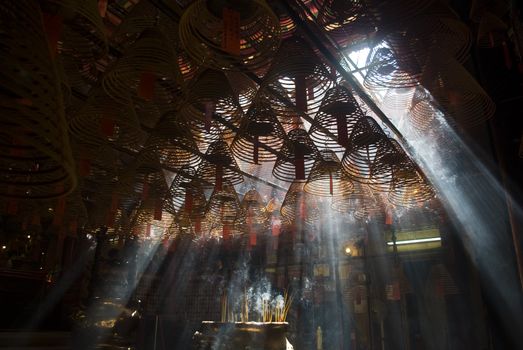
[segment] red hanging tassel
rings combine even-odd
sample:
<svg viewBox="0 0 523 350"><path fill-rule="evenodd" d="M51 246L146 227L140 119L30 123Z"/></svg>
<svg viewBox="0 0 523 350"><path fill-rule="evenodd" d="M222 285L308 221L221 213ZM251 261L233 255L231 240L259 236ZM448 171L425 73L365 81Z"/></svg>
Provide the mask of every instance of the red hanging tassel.
<svg viewBox="0 0 523 350"><path fill-rule="evenodd" d="M338 144L339 144L344 147L347 147L349 139L348 134L348 128L346 116L342 114L340 114L336 116L337 128L337 138Z"/></svg>
<svg viewBox="0 0 523 350"><path fill-rule="evenodd" d="M157 199L155 203L154 214L154 220L162 221L163 204L163 200L161 199Z"/></svg>
<svg viewBox="0 0 523 350"><path fill-rule="evenodd" d="M151 101L153 99L154 95L154 91L156 80L157 78L155 74L151 72L142 72L138 88L138 96L147 101Z"/></svg>
<svg viewBox="0 0 523 350"><path fill-rule="evenodd" d="M273 217L271 221L271 230L272 236L279 236L281 232L281 220Z"/></svg>
<svg viewBox="0 0 523 350"><path fill-rule="evenodd" d="M257 245L257 236L255 232L251 232L249 236L250 240L249 238L249 245L252 247Z"/></svg>
<svg viewBox="0 0 523 350"><path fill-rule="evenodd" d="M184 209L186 213L190 213L192 211L193 199L192 193L188 188L187 190L186 188Z"/></svg>
<svg viewBox="0 0 523 350"><path fill-rule="evenodd" d="M145 236L148 237L150 237L151 233L151 224L149 223L147 223L146 228Z"/></svg>
<svg viewBox="0 0 523 350"><path fill-rule="evenodd" d="M91 163L90 159L80 159L79 163L78 164L79 171L79 175L83 177L90 175Z"/></svg>
<svg viewBox="0 0 523 350"><path fill-rule="evenodd" d="M106 17L108 2L108 0L98 0L98 9L101 17L104 18Z"/></svg>
<svg viewBox="0 0 523 350"><path fill-rule="evenodd" d="M510 51L508 46L506 42L504 41L502 44L503 51L504 57L504 62L507 69L510 70L512 67L512 61Z"/></svg>
<svg viewBox="0 0 523 350"><path fill-rule="evenodd" d="M107 137L111 137L114 135L115 121L111 118L105 115L101 118L100 125L100 131L102 135Z"/></svg>
<svg viewBox="0 0 523 350"><path fill-rule="evenodd" d="M230 239L230 234L231 234L230 230L230 226L228 224L224 224L223 227L222 232L223 240L226 241Z"/></svg>
<svg viewBox="0 0 523 350"><path fill-rule="evenodd" d="M393 221L392 214L392 210L389 208L387 208L386 211L385 224L388 225L392 225Z"/></svg>
<svg viewBox="0 0 523 350"><path fill-rule="evenodd" d="M329 186L330 194L332 197L333 193L333 180L332 173L333 172L329 171Z"/></svg>
<svg viewBox="0 0 523 350"><path fill-rule="evenodd" d="M119 198L118 194L114 193L112 193L111 200L111 204L110 211L112 212L116 212L118 208L119 204Z"/></svg>
<svg viewBox="0 0 523 350"><path fill-rule="evenodd" d="M74 235L78 234L77 233L78 228L78 224L77 220L73 220L70 224L69 227L69 231Z"/></svg>
<svg viewBox="0 0 523 350"><path fill-rule="evenodd" d="M222 49L223 49L230 54L238 56L240 53L241 46L240 45L240 13L230 8L224 7L222 12L223 24Z"/></svg>
<svg viewBox="0 0 523 350"><path fill-rule="evenodd" d="M210 101L206 101L208 102L205 102L205 115L204 126L206 131L209 132L210 132L211 129L212 119L214 113L215 107L214 102Z"/></svg>
<svg viewBox="0 0 523 350"><path fill-rule="evenodd" d="M305 169L304 156L302 146L301 148L298 144L295 148L295 179L298 180L305 180Z"/></svg>
<svg viewBox="0 0 523 350"><path fill-rule="evenodd" d="M303 194L300 195L299 204L299 217L302 221L306 219L307 213L306 202Z"/></svg>
<svg viewBox="0 0 523 350"><path fill-rule="evenodd" d="M257 134L255 137L254 135L253 146L253 162L256 164L258 164L259 158L259 137Z"/></svg>
<svg viewBox="0 0 523 350"><path fill-rule="evenodd" d="M307 94L306 81L305 77L300 75L300 76L295 77L295 97L296 107L298 111L306 113L307 111Z"/></svg>
<svg viewBox="0 0 523 350"><path fill-rule="evenodd" d="M148 183L144 181L143 185L142 194L142 200L146 200L148 198L149 194L149 183Z"/></svg>
<svg viewBox="0 0 523 350"><path fill-rule="evenodd" d="M63 216L64 218L66 200L62 197L63 198L59 198L55 207L53 220L52 223L53 226L60 226L63 222Z"/></svg>
<svg viewBox="0 0 523 350"><path fill-rule="evenodd" d="M220 191L222 190L223 178L223 167L221 164L217 164L219 165L216 165L216 173L215 186L215 190Z"/></svg>
<svg viewBox="0 0 523 350"><path fill-rule="evenodd" d="M43 23L47 38L52 58L56 57L58 50L58 43L61 37L63 28L63 18L58 15L54 15L43 13Z"/></svg>
<svg viewBox="0 0 523 350"><path fill-rule="evenodd" d="M195 217L194 229L196 234L199 235L201 234L201 221L199 217L197 217L196 219Z"/></svg>

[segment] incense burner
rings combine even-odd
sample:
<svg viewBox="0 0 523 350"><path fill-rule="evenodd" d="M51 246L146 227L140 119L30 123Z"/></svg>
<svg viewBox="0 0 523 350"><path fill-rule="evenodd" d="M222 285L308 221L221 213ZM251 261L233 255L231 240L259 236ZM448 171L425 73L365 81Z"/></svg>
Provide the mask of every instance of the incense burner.
<svg viewBox="0 0 523 350"><path fill-rule="evenodd" d="M244 349L255 350L261 349L272 350L282 350L293 349L286 337L288 322L273 322L269 323L257 322L225 322L203 321L199 330L193 335L193 350L200 350L208 349L217 350L240 350Z"/></svg>

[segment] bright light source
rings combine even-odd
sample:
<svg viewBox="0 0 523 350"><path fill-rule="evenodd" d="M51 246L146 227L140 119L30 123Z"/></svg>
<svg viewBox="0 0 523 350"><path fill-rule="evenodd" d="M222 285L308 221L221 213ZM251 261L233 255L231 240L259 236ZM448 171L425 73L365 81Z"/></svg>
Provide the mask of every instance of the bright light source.
<svg viewBox="0 0 523 350"><path fill-rule="evenodd" d="M8 247L6 245L2 245L2 249L4 250Z"/></svg>
<svg viewBox="0 0 523 350"><path fill-rule="evenodd" d="M30 239L32 237L29 235L27 235L27 238Z"/></svg>
<svg viewBox="0 0 523 350"><path fill-rule="evenodd" d="M433 237L429 238L422 238L418 239L406 240L396 241L396 245L405 245L410 244L423 243L432 242L441 241L441 237ZM393 246L394 244L394 242L390 241L386 243L388 244L386 245Z"/></svg>
<svg viewBox="0 0 523 350"><path fill-rule="evenodd" d="M346 246L345 244L344 251L345 255L350 256L352 256L352 251L351 247L347 244Z"/></svg>

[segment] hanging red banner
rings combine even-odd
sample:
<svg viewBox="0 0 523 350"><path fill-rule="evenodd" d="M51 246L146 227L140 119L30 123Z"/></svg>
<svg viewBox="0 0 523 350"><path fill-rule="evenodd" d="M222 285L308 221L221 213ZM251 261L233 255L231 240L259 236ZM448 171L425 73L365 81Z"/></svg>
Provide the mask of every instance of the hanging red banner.
<svg viewBox="0 0 523 350"><path fill-rule="evenodd" d="M258 164L259 158L259 139L258 135L256 135L254 136L253 145L253 162L256 164Z"/></svg>
<svg viewBox="0 0 523 350"><path fill-rule="evenodd" d="M295 179L298 180L305 180L305 169L304 156L302 148L298 145L295 148L295 159L294 163L295 167Z"/></svg>
<svg viewBox="0 0 523 350"><path fill-rule="evenodd" d="M188 188L187 190L186 188L184 209L186 213L190 213L192 211L193 199L192 193Z"/></svg>
<svg viewBox="0 0 523 350"><path fill-rule="evenodd" d="M58 15L54 15L43 13L43 23L47 38L51 54L51 57L55 57L58 51L58 43L61 37L63 28L63 18Z"/></svg>
<svg viewBox="0 0 523 350"><path fill-rule="evenodd" d="M298 111L305 113L307 112L307 93L306 80L304 76L300 75L301 76L296 76L294 80L295 82L295 97L296 107Z"/></svg>
<svg viewBox="0 0 523 350"><path fill-rule="evenodd" d="M83 177L90 175L91 163L90 159L80 159L78 165L79 170L79 175Z"/></svg>
<svg viewBox="0 0 523 350"><path fill-rule="evenodd" d="M150 237L151 233L151 224L149 223L147 223L146 228L145 236L148 237Z"/></svg>
<svg viewBox="0 0 523 350"><path fill-rule="evenodd" d="M142 191L142 200L146 200L147 199L149 195L149 191L150 187L149 188L149 183L148 183L144 181Z"/></svg>
<svg viewBox="0 0 523 350"><path fill-rule="evenodd" d="M251 232L249 236L249 245L252 247L257 245L257 236L255 232Z"/></svg>
<svg viewBox="0 0 523 350"><path fill-rule="evenodd" d="M205 109L205 114L204 127L207 132L210 132L212 123L212 119L214 112L215 108L215 104L211 101L208 101L204 103Z"/></svg>
<svg viewBox="0 0 523 350"><path fill-rule="evenodd" d="M100 123L100 130L101 134L107 137L111 137L114 135L115 121L111 118L107 116L103 115L101 120Z"/></svg>
<svg viewBox="0 0 523 350"><path fill-rule="evenodd" d="M57 203L54 210L54 214L52 224L54 226L59 226L63 223L63 219L64 217L66 200L63 197L58 199Z"/></svg>
<svg viewBox="0 0 523 350"><path fill-rule="evenodd" d="M215 186L215 190L220 191L222 190L223 178L223 167L221 164L217 164L216 167L216 173Z"/></svg>
<svg viewBox="0 0 523 350"><path fill-rule="evenodd" d="M224 7L222 12L223 24L222 49L228 53L234 55L240 55L241 46L240 45L240 13L230 8Z"/></svg>
<svg viewBox="0 0 523 350"><path fill-rule="evenodd" d="M337 138L338 144L339 144L344 147L348 146L349 139L348 134L348 128L346 116L342 114L340 114L336 116L337 129Z"/></svg>
<svg viewBox="0 0 523 350"><path fill-rule="evenodd" d="M200 235L201 233L201 220L198 216L197 218L195 218L194 226L194 230L197 235Z"/></svg>
<svg viewBox="0 0 523 350"><path fill-rule="evenodd" d="M163 204L163 200L161 199L157 199L155 203L154 214L154 220L162 221Z"/></svg>
<svg viewBox="0 0 523 350"><path fill-rule="evenodd" d="M99 13L102 18L105 18L106 16L108 4L108 0L98 0L98 9Z"/></svg>
<svg viewBox="0 0 523 350"><path fill-rule="evenodd" d="M151 101L154 97L154 93L155 85L157 78L155 74L151 72L142 72L138 88L138 96L147 101Z"/></svg>
<svg viewBox="0 0 523 350"><path fill-rule="evenodd" d="M272 236L279 236L281 232L281 220L277 218L272 218L271 226L271 230Z"/></svg>
<svg viewBox="0 0 523 350"><path fill-rule="evenodd" d="M224 224L223 227L222 232L223 240L226 241L230 239L231 232L230 227L228 224Z"/></svg>

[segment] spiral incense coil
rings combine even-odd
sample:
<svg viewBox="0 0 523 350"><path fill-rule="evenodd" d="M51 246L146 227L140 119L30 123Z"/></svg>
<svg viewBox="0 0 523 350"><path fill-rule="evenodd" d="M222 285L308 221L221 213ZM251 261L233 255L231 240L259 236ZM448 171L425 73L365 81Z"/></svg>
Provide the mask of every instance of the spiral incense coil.
<svg viewBox="0 0 523 350"><path fill-rule="evenodd" d="M307 43L302 40L293 37L284 41L272 63L269 71L265 76L261 88L271 93L275 90L279 95L282 87L285 97L290 96L289 100L295 108L289 110L288 106L281 112L289 111L290 115L280 115L285 120L279 120L283 123L292 123L292 118L296 117L297 113L306 113L313 116L316 113L327 90L333 86L332 75L328 66L318 58L318 56ZM276 100L281 100L280 96L269 96Z"/></svg>
<svg viewBox="0 0 523 350"><path fill-rule="evenodd" d="M360 0L366 11L371 17L377 21L375 24L378 28L383 28L389 30L411 19L424 12L435 0L403 0L399 2L394 0Z"/></svg>
<svg viewBox="0 0 523 350"><path fill-rule="evenodd" d="M388 196L389 202L397 206L408 207L418 206L434 197L435 193L432 187L419 168L413 163L410 169L404 169L397 173L391 186Z"/></svg>
<svg viewBox="0 0 523 350"><path fill-rule="evenodd" d="M198 147L189 132L183 129L176 129L169 133L165 133L171 126L168 121L164 120L156 125L144 147L144 153L150 154L150 156L157 159L162 165L167 166L172 169L179 169L185 166L196 167L202 161L197 153Z"/></svg>
<svg viewBox="0 0 523 350"><path fill-rule="evenodd" d="M314 163L320 156L319 152L307 133L304 129L294 129L289 132L281 149L272 171L274 177L280 180L288 182L293 182L296 180L305 180L309 174Z"/></svg>
<svg viewBox="0 0 523 350"><path fill-rule="evenodd" d="M123 194L135 198L141 198L142 200L153 199L162 199L166 196L168 189L164 174L158 162L148 162L147 159L139 155L135 163L130 166L128 170L120 176L119 190Z"/></svg>
<svg viewBox="0 0 523 350"><path fill-rule="evenodd" d="M238 131L231 146L231 150L235 156L243 161L256 164L266 162L271 162L276 160L278 152L282 146L286 135L284 130L278 120L274 111L270 105L254 103L246 114L241 120ZM261 143L274 151L272 152L260 146Z"/></svg>
<svg viewBox="0 0 523 350"><path fill-rule="evenodd" d="M304 223L311 224L318 220L320 212L317 203L313 196L304 191L305 181L294 181L290 186L282 203L280 211L281 217L288 223L295 223L299 222Z"/></svg>
<svg viewBox="0 0 523 350"><path fill-rule="evenodd" d="M355 42L359 42L369 34L375 31L375 26L376 20L373 15L366 10L362 1L328 0L312 0L312 2L317 9L316 22L322 27L329 37L335 40L337 44L343 47Z"/></svg>
<svg viewBox="0 0 523 350"><path fill-rule="evenodd" d="M224 72L230 85L230 86L234 93L234 95L238 97L238 102L241 107L243 111L247 111L254 99L258 90L258 86L249 78L241 72L229 71Z"/></svg>
<svg viewBox="0 0 523 350"><path fill-rule="evenodd" d="M234 185L236 185L243 182L243 177L239 172L238 166L226 142L222 140L214 142L210 145L198 170L197 177L215 185L215 187L220 188L223 183L227 181Z"/></svg>
<svg viewBox="0 0 523 350"><path fill-rule="evenodd" d="M506 23L500 18L494 14L488 11L483 11L480 16L477 32L476 43L479 48L492 48L501 46L506 45L507 41L507 32L508 28Z"/></svg>
<svg viewBox="0 0 523 350"><path fill-rule="evenodd" d="M179 33L181 44L190 57L203 66L217 69L238 70L255 70L267 65L280 45L280 23L278 18L264 0L236 1L196 0L184 11L179 24Z"/></svg>
<svg viewBox="0 0 523 350"><path fill-rule="evenodd" d="M443 112L451 118L446 120L452 124L456 124L465 128L473 127L482 124L493 116L495 111L495 104L488 95L469 72L453 58L440 54L436 57L431 57L430 64L427 65L423 77L423 85L431 94L436 101Z"/></svg>
<svg viewBox="0 0 523 350"><path fill-rule="evenodd" d="M192 218L199 217L203 217L206 209L207 202L204 192L197 179L195 178L196 172L192 167L183 167L173 180L169 189L169 197L171 200L167 207L168 208L172 208L170 212L186 212Z"/></svg>
<svg viewBox="0 0 523 350"><path fill-rule="evenodd" d="M386 92L382 100L381 105L385 110L390 112L395 115L402 116L404 112L410 108L411 104L415 91L419 89L411 88L389 88Z"/></svg>
<svg viewBox="0 0 523 350"><path fill-rule="evenodd" d="M134 220L134 225L140 226L151 223L156 227L166 229L170 227L174 219L174 214L162 211L162 207L156 199L148 199L141 202L139 209L136 210Z"/></svg>
<svg viewBox="0 0 523 350"><path fill-rule="evenodd" d="M331 208L335 211L341 213L350 213L357 219L362 219L367 217L371 214L380 210L381 209L379 203L373 193L371 188L367 185L355 182L353 192L344 196L333 197Z"/></svg>
<svg viewBox="0 0 523 350"><path fill-rule="evenodd" d="M375 159L370 168L370 181L369 183L373 190L385 192L389 190L396 174L409 167L412 161L404 151L397 141L391 138L389 138L390 145L386 148L381 149L381 151L376 154Z"/></svg>
<svg viewBox="0 0 523 350"><path fill-rule="evenodd" d="M378 124L372 117L366 116L358 121L354 126L353 130L349 138L349 142L342 160L342 164L343 168L354 181L369 184L373 183L371 176L371 168L378 166L375 162L378 158L392 151L392 146L388 138Z"/></svg>
<svg viewBox="0 0 523 350"><path fill-rule="evenodd" d="M247 225L267 225L269 217L265 210L266 206L259 192L254 189L250 189L244 196L241 202L240 206L245 214L245 220Z"/></svg>
<svg viewBox="0 0 523 350"><path fill-rule="evenodd" d="M317 159L308 177L307 182L304 187L304 191L310 194L318 196L342 196L347 195L353 191L353 184L349 177L343 170L339 159L334 151L330 150L321 150L321 157Z"/></svg>
<svg viewBox="0 0 523 350"><path fill-rule="evenodd" d="M0 111L2 115L0 125L0 196L31 199L40 198L51 198L70 193L76 186L77 182L75 168L70 147L58 72L51 58L46 36L42 28L41 14L37 3L32 1L17 1L0 3L0 21L2 25L0 52L4 66L0 74Z"/></svg>
<svg viewBox="0 0 523 350"><path fill-rule="evenodd" d="M348 89L342 86L337 86L327 91L322 103L309 130L310 137L319 145L337 152L344 150L348 142L348 136L351 132L354 125L360 118L364 117L364 113L359 106L356 100Z"/></svg>
<svg viewBox="0 0 523 350"><path fill-rule="evenodd" d="M223 224L233 224L237 218L241 215L241 209L238 196L233 185L227 182L223 184L222 189L215 189L211 195L207 204L206 215L207 220L214 222L219 222Z"/></svg>
<svg viewBox="0 0 523 350"><path fill-rule="evenodd" d="M430 129L433 125L435 121L437 113L439 113L438 109L434 105L432 101L432 97L423 89L416 89L416 90L412 99L410 107L407 114L407 118L410 124L416 129L420 131L424 131Z"/></svg>
<svg viewBox="0 0 523 350"><path fill-rule="evenodd" d="M149 101L153 100L158 103L167 105L182 92L172 90L168 83L174 83L180 90L183 83L181 73L178 69L177 56L174 50L169 44L164 35L159 30L149 29L140 34L140 38L125 50L123 56L110 67L103 78L102 85L107 94L117 101L123 104L129 104L131 100L135 99Z"/></svg>
<svg viewBox="0 0 523 350"><path fill-rule="evenodd" d="M373 49L369 55L367 64L368 68L367 73L364 79L364 86L371 90L390 88L405 88L414 87L419 85L422 72L423 64L416 61L415 57L411 55L398 58L392 48L384 46L380 46Z"/></svg>
<svg viewBox="0 0 523 350"><path fill-rule="evenodd" d="M207 69L198 78L189 88L188 101L181 108L178 115L186 121L194 136L197 142L207 146L212 142L221 138L227 140L233 137L233 128L236 128L243 113L243 111L239 103L238 96L234 91L225 74L221 72Z"/></svg>

